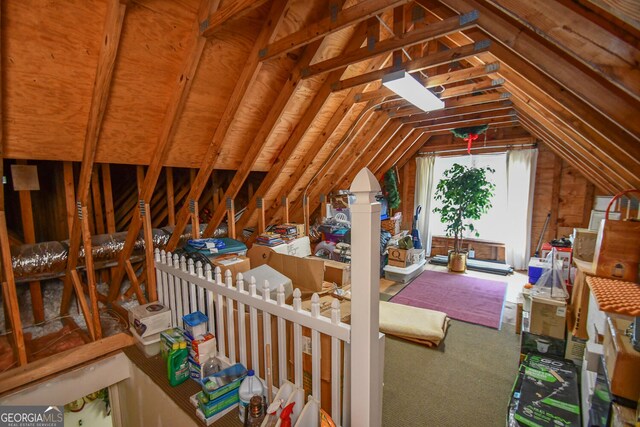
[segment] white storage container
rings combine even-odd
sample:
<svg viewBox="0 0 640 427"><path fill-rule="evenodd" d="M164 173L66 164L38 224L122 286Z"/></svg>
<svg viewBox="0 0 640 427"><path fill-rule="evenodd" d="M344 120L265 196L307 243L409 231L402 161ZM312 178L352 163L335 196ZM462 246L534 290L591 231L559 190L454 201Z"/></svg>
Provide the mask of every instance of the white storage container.
<svg viewBox="0 0 640 427"><path fill-rule="evenodd" d="M407 283L419 275L423 270L427 261L423 260L416 264L412 264L405 268L396 267L388 265L384 266L385 275L385 279L393 281L403 283Z"/></svg>
<svg viewBox="0 0 640 427"><path fill-rule="evenodd" d="M133 327L130 327L130 331L136 340L136 344L141 351L148 357L152 357L159 354L161 345L160 340L160 333L159 333L144 337L140 337L137 333Z"/></svg>

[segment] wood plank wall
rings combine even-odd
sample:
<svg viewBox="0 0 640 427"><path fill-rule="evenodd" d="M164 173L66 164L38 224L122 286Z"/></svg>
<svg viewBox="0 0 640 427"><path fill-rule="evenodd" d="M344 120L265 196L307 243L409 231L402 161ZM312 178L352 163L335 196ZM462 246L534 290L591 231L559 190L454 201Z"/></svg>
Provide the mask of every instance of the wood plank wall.
<svg viewBox="0 0 640 427"><path fill-rule="evenodd" d="M538 241L548 212L552 213L552 220L544 235L544 241L549 241L555 238L566 237L572 232L573 228L582 228L588 226L594 194L604 194L606 193L596 188L577 170L558 158L546 145L540 143L539 148L538 165L536 173L536 184L534 196L534 206L531 241L533 254ZM554 195L554 167L560 167L560 172L556 171L555 176L560 179L556 184L557 191Z"/></svg>

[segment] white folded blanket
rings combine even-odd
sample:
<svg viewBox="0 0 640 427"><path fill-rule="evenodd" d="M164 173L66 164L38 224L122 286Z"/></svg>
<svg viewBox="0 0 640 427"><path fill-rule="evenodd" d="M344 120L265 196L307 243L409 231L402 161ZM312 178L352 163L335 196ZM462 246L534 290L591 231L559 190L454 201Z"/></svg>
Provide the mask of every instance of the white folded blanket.
<svg viewBox="0 0 640 427"><path fill-rule="evenodd" d="M445 336L449 323L449 319L445 313L437 311L382 301L380 301L379 319L381 332L430 346L437 346Z"/></svg>

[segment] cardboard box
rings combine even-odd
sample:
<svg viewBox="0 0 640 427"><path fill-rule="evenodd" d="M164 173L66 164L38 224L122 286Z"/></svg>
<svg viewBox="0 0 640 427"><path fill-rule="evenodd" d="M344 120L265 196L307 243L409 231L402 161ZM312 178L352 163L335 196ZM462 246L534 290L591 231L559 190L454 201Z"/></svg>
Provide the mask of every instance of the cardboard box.
<svg viewBox="0 0 640 427"><path fill-rule="evenodd" d="M565 301L547 298L537 295L532 297L532 303L530 317L530 332L534 334L548 336L563 340L565 339L566 319L566 314L567 310Z"/></svg>
<svg viewBox="0 0 640 427"><path fill-rule="evenodd" d="M521 369L523 376L520 388L519 401L515 414L515 419L520 425L553 427L560 426L581 426L578 378L575 368L570 362L559 360L544 356L530 354L526 358Z"/></svg>
<svg viewBox="0 0 640 427"><path fill-rule="evenodd" d="M602 220L598 233L594 254L593 264L595 265L595 276L605 277L634 282L638 281L638 275L640 259L640 222L608 220Z"/></svg>
<svg viewBox="0 0 640 427"><path fill-rule="evenodd" d="M196 363L201 364L211 357L215 356L216 350L216 342L215 337L210 333L208 333L199 339L192 340L189 345L190 353L190 358L194 360Z"/></svg>
<svg viewBox="0 0 640 427"><path fill-rule="evenodd" d="M414 249L409 249L407 256L408 263L411 264L415 264L420 263L420 262L425 260L425 250L423 249L418 249L412 248Z"/></svg>
<svg viewBox="0 0 640 427"><path fill-rule="evenodd" d="M583 228L574 228L573 233L573 257L583 261L592 262L594 257L595 249L597 238L597 232Z"/></svg>
<svg viewBox="0 0 640 427"><path fill-rule="evenodd" d="M271 253L278 253L301 258L311 256L311 247L308 235L303 237L295 239L290 242L272 247L255 244L248 250L247 255L250 259L251 268L254 268L260 265L267 264Z"/></svg>
<svg viewBox="0 0 640 427"><path fill-rule="evenodd" d="M533 353L562 358L564 357L566 345L566 340L548 336L536 334L524 331L521 333L521 350L520 348L521 358L528 354Z"/></svg>
<svg viewBox="0 0 640 427"><path fill-rule="evenodd" d="M586 340L581 339L574 336L568 331L567 337L564 358L572 361L577 366L581 367L583 363L586 345Z"/></svg>
<svg viewBox="0 0 640 427"><path fill-rule="evenodd" d="M234 284L238 273L244 273L250 269L250 261L248 257L244 256L237 256L223 256L215 258L211 261L214 267L220 267L222 276L222 280L224 281L226 276L226 271L230 271L234 280Z"/></svg>
<svg viewBox="0 0 640 427"><path fill-rule="evenodd" d="M400 261L393 259L388 259L388 261L387 265L394 267L403 268L403 269L410 265L408 262L408 259L407 259Z"/></svg>
<svg viewBox="0 0 640 427"><path fill-rule="evenodd" d="M323 280L325 268L324 260L312 258L303 258L277 253L271 253L268 258L267 264L291 280L294 288L299 288L314 292L321 292L323 289Z"/></svg>
<svg viewBox="0 0 640 427"><path fill-rule="evenodd" d="M170 328L171 328L171 310L163 305L156 302L146 304L134 307L130 309L128 315L129 319L129 323L135 330L138 335L143 338L159 333Z"/></svg>
<svg viewBox="0 0 640 427"><path fill-rule="evenodd" d="M625 335L625 331L629 326L631 321L614 317L607 317L607 325L605 332L603 347L605 364L610 384L611 393L618 396L637 402L640 398L640 381L636 380L640 377L640 353L634 349L631 343L630 337Z"/></svg>
<svg viewBox="0 0 640 427"><path fill-rule="evenodd" d="M388 250L388 257L389 261L403 262L403 263L407 260L408 250L406 249L401 249L397 247L390 247L386 250Z"/></svg>
<svg viewBox="0 0 640 427"><path fill-rule="evenodd" d="M329 260L323 260L324 266L324 281L332 283L335 283L339 286L344 286L350 284L350 264L342 263L337 261Z"/></svg>

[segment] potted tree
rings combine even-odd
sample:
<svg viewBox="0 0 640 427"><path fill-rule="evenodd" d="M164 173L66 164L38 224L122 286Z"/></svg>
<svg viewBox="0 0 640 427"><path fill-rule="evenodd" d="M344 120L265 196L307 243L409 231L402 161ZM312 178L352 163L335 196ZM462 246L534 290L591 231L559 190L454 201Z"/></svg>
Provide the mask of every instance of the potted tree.
<svg viewBox="0 0 640 427"><path fill-rule="evenodd" d="M435 199L442 202L442 206L433 210L441 215L441 220L446 226L446 235L454 238L454 249L449 252L449 259L448 266L450 271L461 272L466 271L466 253L462 251L463 235L467 230L480 237L471 220L479 220L482 215L486 213L491 206L491 199L494 193L495 185L487 180L487 174L495 171L490 168L476 168L463 166L455 163L451 168L444 172L444 178L439 181L436 188Z"/></svg>

